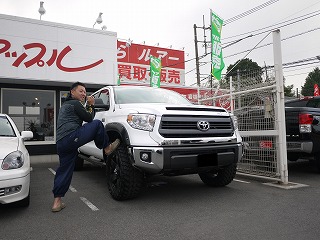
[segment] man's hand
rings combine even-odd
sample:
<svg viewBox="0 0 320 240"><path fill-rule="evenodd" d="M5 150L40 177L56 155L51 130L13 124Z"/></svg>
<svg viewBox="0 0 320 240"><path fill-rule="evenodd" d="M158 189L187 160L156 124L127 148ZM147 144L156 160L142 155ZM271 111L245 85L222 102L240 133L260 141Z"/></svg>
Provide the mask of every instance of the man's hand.
<svg viewBox="0 0 320 240"><path fill-rule="evenodd" d="M95 101L95 100L92 96L88 96L87 99L87 105L94 105Z"/></svg>

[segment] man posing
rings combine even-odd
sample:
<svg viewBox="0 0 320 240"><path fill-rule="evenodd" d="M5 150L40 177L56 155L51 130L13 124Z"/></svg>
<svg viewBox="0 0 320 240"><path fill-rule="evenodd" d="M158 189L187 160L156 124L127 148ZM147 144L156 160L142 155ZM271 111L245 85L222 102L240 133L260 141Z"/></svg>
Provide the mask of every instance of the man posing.
<svg viewBox="0 0 320 240"><path fill-rule="evenodd" d="M116 139L113 143L109 144L109 138L105 131L103 124L100 120L93 120L94 115L94 111L92 107L94 104L94 98L90 96L86 98L86 89L84 84L80 82L76 82L71 87L67 99L61 107L58 115L57 126L57 140L56 145L60 163L54 179L54 186L52 191L54 196L54 200L52 208L52 212L60 212L65 206L61 199L65 195L69 188L71 182L79 147L93 140L98 148L103 149L106 155L110 155L120 144L120 140ZM87 104L86 108L83 104L87 99ZM87 123L82 125L83 121Z"/></svg>

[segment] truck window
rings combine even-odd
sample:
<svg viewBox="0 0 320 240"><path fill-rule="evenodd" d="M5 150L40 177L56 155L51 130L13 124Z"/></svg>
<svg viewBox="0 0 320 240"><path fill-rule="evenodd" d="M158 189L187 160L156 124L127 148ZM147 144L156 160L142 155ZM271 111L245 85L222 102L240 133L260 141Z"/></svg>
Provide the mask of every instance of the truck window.
<svg viewBox="0 0 320 240"><path fill-rule="evenodd" d="M101 98L104 104L109 105L110 103L110 98L109 91L108 89L104 89L106 90L101 91L101 93L99 97L100 98Z"/></svg>
<svg viewBox="0 0 320 240"><path fill-rule="evenodd" d="M306 105L307 107L318 108L320 107L320 99L312 99L306 102L308 103Z"/></svg>
<svg viewBox="0 0 320 240"><path fill-rule="evenodd" d="M286 102L285 105L287 107L306 107L306 105L308 101L302 100L298 100L294 101Z"/></svg>
<svg viewBox="0 0 320 240"><path fill-rule="evenodd" d="M320 100L319 98L315 99L314 98L310 99L306 99L291 101L286 102L285 105L287 107L307 107L316 108L320 108Z"/></svg>
<svg viewBox="0 0 320 240"><path fill-rule="evenodd" d="M127 87L123 87L121 88L115 88L115 100L117 104L121 104L142 103L158 103L179 104L183 104L192 105L188 100L179 94L175 92L163 89L157 88L151 88Z"/></svg>

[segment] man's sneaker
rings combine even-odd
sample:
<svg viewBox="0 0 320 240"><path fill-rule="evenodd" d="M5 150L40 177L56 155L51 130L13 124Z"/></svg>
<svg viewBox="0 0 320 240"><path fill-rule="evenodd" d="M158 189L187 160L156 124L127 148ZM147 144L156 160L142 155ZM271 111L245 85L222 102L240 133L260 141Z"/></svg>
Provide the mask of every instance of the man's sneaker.
<svg viewBox="0 0 320 240"><path fill-rule="evenodd" d="M117 139L109 145L104 151L106 155L110 155L117 149L120 144L120 140L118 139Z"/></svg>

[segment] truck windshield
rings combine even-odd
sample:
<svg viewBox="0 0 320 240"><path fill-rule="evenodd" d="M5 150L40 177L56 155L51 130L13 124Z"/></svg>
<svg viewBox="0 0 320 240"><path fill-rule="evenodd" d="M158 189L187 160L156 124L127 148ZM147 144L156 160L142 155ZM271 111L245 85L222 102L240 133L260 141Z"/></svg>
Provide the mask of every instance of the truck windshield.
<svg viewBox="0 0 320 240"><path fill-rule="evenodd" d="M115 102L118 104L144 103L158 103L175 104L179 104L179 105L183 104L192 105L188 100L181 95L175 92L168 90L159 88L143 87L137 87L131 86L133 87L115 87L114 92L115 90Z"/></svg>

